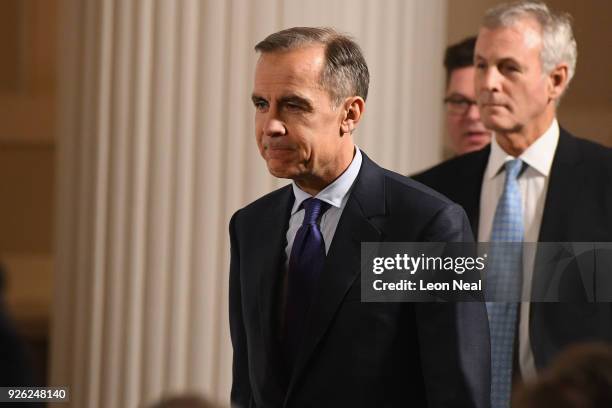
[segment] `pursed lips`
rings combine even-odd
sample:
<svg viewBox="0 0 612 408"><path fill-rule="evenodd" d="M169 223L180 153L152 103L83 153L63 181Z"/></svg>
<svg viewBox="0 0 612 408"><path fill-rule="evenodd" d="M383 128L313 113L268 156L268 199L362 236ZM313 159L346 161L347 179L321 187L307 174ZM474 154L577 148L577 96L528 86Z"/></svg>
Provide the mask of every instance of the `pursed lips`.
<svg viewBox="0 0 612 408"><path fill-rule="evenodd" d="M470 137L482 137L489 136L489 132L488 131L483 129L484 130L471 130L464 132L464 136L469 138Z"/></svg>
<svg viewBox="0 0 612 408"><path fill-rule="evenodd" d="M294 154L296 150L295 147L287 145L268 145L264 147L265 153L268 158L285 158L289 156Z"/></svg>
<svg viewBox="0 0 612 408"><path fill-rule="evenodd" d="M509 109L509 106L506 104L501 102L497 102L485 101L487 102L482 102L478 105L482 108L487 107L502 107L508 109Z"/></svg>
<svg viewBox="0 0 612 408"><path fill-rule="evenodd" d="M288 145L273 145L267 144L269 145L264 145L264 149L266 150L275 151L292 151L296 149L292 146Z"/></svg>

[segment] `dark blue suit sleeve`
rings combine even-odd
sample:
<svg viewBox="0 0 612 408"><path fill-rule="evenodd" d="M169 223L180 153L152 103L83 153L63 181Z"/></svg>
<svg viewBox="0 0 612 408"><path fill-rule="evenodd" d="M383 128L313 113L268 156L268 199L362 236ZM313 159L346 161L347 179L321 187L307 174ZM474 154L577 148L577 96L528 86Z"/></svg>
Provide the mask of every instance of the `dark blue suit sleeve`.
<svg viewBox="0 0 612 408"><path fill-rule="evenodd" d="M229 309L230 331L233 350L233 375L231 393L231 407L246 408L250 406L251 396L252 393L249 376L249 369L246 333L243 320L240 272L240 257L238 243L236 237L235 228L237 213L231 219L229 228L231 247L230 273L229 290Z"/></svg>
<svg viewBox="0 0 612 408"><path fill-rule="evenodd" d="M430 222L423 234L423 241L428 242L474 242L473 234L466 214L462 207L456 204L449 204L437 213Z"/></svg>
<svg viewBox="0 0 612 408"><path fill-rule="evenodd" d="M421 356L429 405L431 407L467 407L488 408L490 404L490 343L488 323L485 304L481 302L420 303L415 305L418 325ZM424 241L437 242L473 242L471 227L464 210L456 204L450 204L437 213L424 232Z"/></svg>

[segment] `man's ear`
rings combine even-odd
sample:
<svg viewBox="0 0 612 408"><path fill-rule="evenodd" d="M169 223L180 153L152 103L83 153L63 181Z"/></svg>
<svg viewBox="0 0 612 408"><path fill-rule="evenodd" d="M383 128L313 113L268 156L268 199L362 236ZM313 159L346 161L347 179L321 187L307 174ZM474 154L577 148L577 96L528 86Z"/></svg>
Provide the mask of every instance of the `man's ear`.
<svg viewBox="0 0 612 408"><path fill-rule="evenodd" d="M345 134L350 134L356 129L359 122L364 112L365 108L365 102L362 97L357 96L353 96L346 99L342 106L343 112L343 116L340 128L341 132L341 136Z"/></svg>
<svg viewBox="0 0 612 408"><path fill-rule="evenodd" d="M562 95L567 86L568 82L568 67L566 63L561 63L556 66L548 75L549 98L556 100Z"/></svg>

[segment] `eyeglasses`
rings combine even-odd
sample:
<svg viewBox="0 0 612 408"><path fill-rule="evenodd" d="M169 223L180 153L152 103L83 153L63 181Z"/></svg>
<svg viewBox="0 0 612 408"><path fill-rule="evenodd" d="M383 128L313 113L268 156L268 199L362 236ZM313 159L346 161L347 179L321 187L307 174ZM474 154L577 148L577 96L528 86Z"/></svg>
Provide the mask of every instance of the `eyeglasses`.
<svg viewBox="0 0 612 408"><path fill-rule="evenodd" d="M444 99L444 102L446 106L448 114L459 115L465 115L469 110L472 105L476 105L476 101L464 97L456 96L451 96Z"/></svg>

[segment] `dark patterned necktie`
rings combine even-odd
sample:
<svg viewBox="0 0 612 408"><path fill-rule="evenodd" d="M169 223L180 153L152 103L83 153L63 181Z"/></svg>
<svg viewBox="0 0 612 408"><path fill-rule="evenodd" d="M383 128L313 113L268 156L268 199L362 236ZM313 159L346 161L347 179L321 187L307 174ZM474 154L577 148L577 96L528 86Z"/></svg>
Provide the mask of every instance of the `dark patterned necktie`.
<svg viewBox="0 0 612 408"><path fill-rule="evenodd" d="M294 239L289 261L287 298L285 314L285 357L288 369L292 371L304 332L309 310L318 279L324 267L326 253L324 240L318 224L321 216L331 205L315 198L309 198L302 203L305 210L304 220L297 232Z"/></svg>

